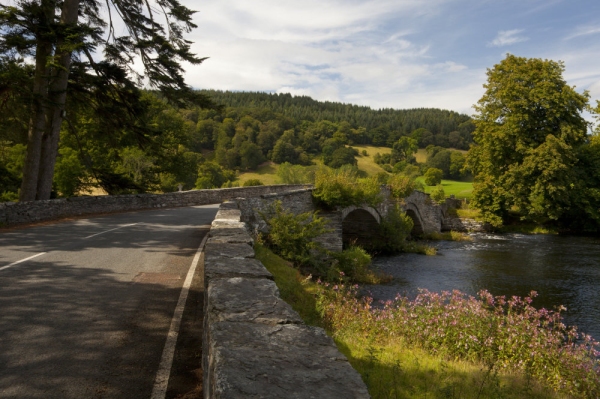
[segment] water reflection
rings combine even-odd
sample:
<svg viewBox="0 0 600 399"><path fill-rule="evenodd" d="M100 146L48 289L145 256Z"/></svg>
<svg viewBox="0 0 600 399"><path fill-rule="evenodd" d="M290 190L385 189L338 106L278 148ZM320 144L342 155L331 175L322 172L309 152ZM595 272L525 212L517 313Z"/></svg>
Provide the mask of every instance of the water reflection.
<svg viewBox="0 0 600 399"><path fill-rule="evenodd" d="M385 272L394 276L394 281L389 285L364 287L378 300L392 299L397 293L414 296L420 287L433 291L458 289L474 296L480 289L486 289L494 295L525 296L534 289L539 295L534 301L534 306L552 309L562 304L568 308L564 314L567 325L578 325L580 330L600 339L600 239L587 237L505 235L475 234L472 242L440 242L435 244L438 249L438 256L428 256L408 254L375 259L375 265Z"/></svg>

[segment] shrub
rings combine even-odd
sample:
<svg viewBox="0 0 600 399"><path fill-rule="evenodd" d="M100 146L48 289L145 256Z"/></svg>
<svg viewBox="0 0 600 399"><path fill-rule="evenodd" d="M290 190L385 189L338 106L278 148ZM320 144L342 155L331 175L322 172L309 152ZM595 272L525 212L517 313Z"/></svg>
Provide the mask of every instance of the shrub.
<svg viewBox="0 0 600 399"><path fill-rule="evenodd" d="M298 165L293 165L288 162L284 162L278 166L276 174L277 174L277 182L285 184L293 184L314 183L315 177L315 167L309 167Z"/></svg>
<svg viewBox="0 0 600 399"><path fill-rule="evenodd" d="M376 273L370 268L371 264L371 257L363 248L356 246L352 246L340 252L329 252L330 256L336 260L335 264L331 266L331 269L338 272L338 276L329 276L330 278L344 278L345 275L352 281L357 283L378 284L384 281L388 281L391 277Z"/></svg>
<svg viewBox="0 0 600 399"><path fill-rule="evenodd" d="M250 180L246 180L243 184L243 187L256 186L260 186L264 185L262 181L258 179L248 179Z"/></svg>
<svg viewBox="0 0 600 399"><path fill-rule="evenodd" d="M436 202L439 203L443 202L446 198L444 190L442 185L438 185L431 191L430 195L431 199Z"/></svg>
<svg viewBox="0 0 600 399"><path fill-rule="evenodd" d="M443 176L443 172L441 169L435 168L430 168L425 172L424 176L424 180L426 185L430 186L434 186L440 184Z"/></svg>
<svg viewBox="0 0 600 399"><path fill-rule="evenodd" d="M367 204L373 207L381 203L382 199L380 191L380 186L376 177L369 178L358 180L356 169L346 168L341 168L337 170L322 168L315 175L315 188L313 192L313 196L319 203L327 208L341 207L345 207L353 205L358 206Z"/></svg>
<svg viewBox="0 0 600 399"><path fill-rule="evenodd" d="M291 261L297 266L305 265L311 263L311 250L324 251L321 245L315 239L319 236L331 230L326 228L327 220L318 216L317 212L307 212L296 215L289 211L283 209L280 201L275 201L274 203L266 213L260 214L269 227L269 232L265 238L265 242L272 248L274 252L286 259Z"/></svg>
<svg viewBox="0 0 600 399"><path fill-rule="evenodd" d="M411 177L404 174L394 174L389 177L388 182L389 187L391 191L392 196L397 199L401 199L409 196L415 189L420 188L419 184Z"/></svg>
<svg viewBox="0 0 600 399"><path fill-rule="evenodd" d="M404 251L406 243L406 240L409 236L414 225L413 220L407 215L402 210L397 203L393 208L389 209L387 216L381 220L379 227L379 234L381 239L377 240L376 244L372 249L386 253L395 253Z"/></svg>

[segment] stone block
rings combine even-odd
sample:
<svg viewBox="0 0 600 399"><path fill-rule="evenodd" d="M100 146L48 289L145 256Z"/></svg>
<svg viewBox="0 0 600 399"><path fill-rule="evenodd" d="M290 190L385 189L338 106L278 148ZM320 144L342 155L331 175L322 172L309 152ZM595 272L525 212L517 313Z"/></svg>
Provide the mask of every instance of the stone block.
<svg viewBox="0 0 600 399"><path fill-rule="evenodd" d="M279 297L279 291L274 281L266 279L254 279L235 277L234 278L216 279L212 280L207 291L207 305L205 317L208 317L209 324L225 321L246 322L253 322L271 325L284 324L302 324L301 318L291 307Z"/></svg>
<svg viewBox="0 0 600 399"><path fill-rule="evenodd" d="M220 209L238 209L238 205L236 201L225 201L220 205Z"/></svg>
<svg viewBox="0 0 600 399"><path fill-rule="evenodd" d="M227 234L218 236L208 237L207 243L213 244L236 243L241 243L252 246L254 242L252 238L248 233L244 232L245 233Z"/></svg>
<svg viewBox="0 0 600 399"><path fill-rule="evenodd" d="M228 236L228 235L249 234L244 224L243 226L232 226L216 227L212 226L209 232L209 237Z"/></svg>
<svg viewBox="0 0 600 399"><path fill-rule="evenodd" d="M244 243L231 243L225 244L214 242L207 242L204 248L205 256L209 257L213 256L235 258L254 258L255 253L252 246Z"/></svg>
<svg viewBox="0 0 600 399"><path fill-rule="evenodd" d="M246 398L284 398L288 399L301 398L338 399L369 398L368 392L358 373L352 368L347 360L338 350L333 341L322 329L301 325L292 324L271 326L263 324L249 323L222 322L208 325L209 344L204 350L208 353L206 397L223 399Z"/></svg>
<svg viewBox="0 0 600 399"><path fill-rule="evenodd" d="M230 220L238 222L240 221L241 213L242 212L238 209L229 209L220 207L220 208L217 213L214 220L219 220L217 221L226 220Z"/></svg>
<svg viewBox="0 0 600 399"><path fill-rule="evenodd" d="M240 259L226 257L212 256L205 256L204 264L205 272L205 285L208 286L209 282L216 278L246 277L253 278L262 278L273 279L272 275L264 266L261 262L255 259L246 258Z"/></svg>

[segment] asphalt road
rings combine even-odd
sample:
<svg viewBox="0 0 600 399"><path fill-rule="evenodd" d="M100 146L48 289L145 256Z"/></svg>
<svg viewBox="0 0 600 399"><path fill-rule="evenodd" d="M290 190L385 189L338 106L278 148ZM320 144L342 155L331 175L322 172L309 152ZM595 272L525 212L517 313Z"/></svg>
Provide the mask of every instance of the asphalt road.
<svg viewBox="0 0 600 399"><path fill-rule="evenodd" d="M60 222L0 231L0 398L145 398L150 397L176 303L193 258L217 211L217 205L134 212ZM200 352L198 330L202 321L195 320L201 312L202 284L198 268L186 306L180 339L189 348L182 348L179 341L173 368L173 386L169 385L168 398L183 395L190 383L191 364L198 365Z"/></svg>

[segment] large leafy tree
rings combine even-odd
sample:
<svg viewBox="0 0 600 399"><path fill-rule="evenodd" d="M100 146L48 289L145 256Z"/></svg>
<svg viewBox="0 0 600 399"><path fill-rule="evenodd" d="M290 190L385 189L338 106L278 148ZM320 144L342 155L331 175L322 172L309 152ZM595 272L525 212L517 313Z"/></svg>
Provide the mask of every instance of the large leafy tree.
<svg viewBox="0 0 600 399"><path fill-rule="evenodd" d="M519 57L508 54L504 60L487 71L488 80L484 87L487 91L475 106L476 112L474 119L476 129L473 134L474 144L469 151L468 163L475 176L473 204L481 210L486 220L499 225L511 209L516 210L522 218L540 222L559 219L574 206L573 195L576 179L577 149L585 143L588 124L581 115L588 103L588 93L579 94L563 80L563 62Z"/></svg>
<svg viewBox="0 0 600 399"><path fill-rule="evenodd" d="M193 12L174 0L135 1L131 0L109 0L102 2L95 0L17 0L11 5L0 4L0 56L5 60L33 60L33 73L31 88L32 98L27 143L27 151L19 200L46 199L50 197L61 126L65 116L70 80L95 80L96 87L122 88L126 96L131 90L131 86L149 84L170 98L183 98L208 103L207 97L195 95L184 82L181 61L199 64L202 60L190 52L190 43L182 36L196 26L192 23ZM145 68L143 74L136 71L132 66L137 58ZM126 35L118 36L122 25L125 29ZM99 10L106 4L105 15Z"/></svg>

